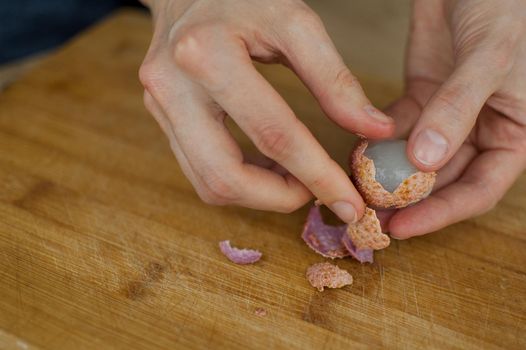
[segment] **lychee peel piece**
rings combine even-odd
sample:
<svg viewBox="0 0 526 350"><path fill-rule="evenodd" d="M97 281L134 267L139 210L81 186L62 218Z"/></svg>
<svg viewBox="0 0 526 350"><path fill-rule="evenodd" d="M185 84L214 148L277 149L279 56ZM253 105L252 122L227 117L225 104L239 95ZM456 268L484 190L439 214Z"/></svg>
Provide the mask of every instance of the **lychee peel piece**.
<svg viewBox="0 0 526 350"><path fill-rule="evenodd" d="M349 224L347 230L347 234L351 241L358 251L369 249L377 250L386 248L390 243L390 239L388 235L382 233L381 226L374 210L366 207L365 213L359 221L353 224Z"/></svg>
<svg viewBox="0 0 526 350"><path fill-rule="evenodd" d="M337 266L326 262L312 265L307 269L306 276L310 284L321 292L325 287L330 288L341 288L347 285L351 285L353 283L353 279L351 275L345 270L341 269Z"/></svg>

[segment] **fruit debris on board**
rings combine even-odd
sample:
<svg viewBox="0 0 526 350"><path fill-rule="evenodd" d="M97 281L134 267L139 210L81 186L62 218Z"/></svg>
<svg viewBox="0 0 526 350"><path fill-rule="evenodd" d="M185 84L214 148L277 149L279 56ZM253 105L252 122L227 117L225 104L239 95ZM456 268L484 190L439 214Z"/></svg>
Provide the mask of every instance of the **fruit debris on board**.
<svg viewBox="0 0 526 350"><path fill-rule="evenodd" d="M342 243L342 237L346 235L347 225L334 226L326 225L323 221L319 207L315 206L310 209L304 228L302 235L303 239L309 247L322 256L333 259L336 258L342 258L350 255L350 253Z"/></svg>
<svg viewBox="0 0 526 350"><path fill-rule="evenodd" d="M350 158L351 178L367 204L374 208L402 208L420 201L430 194L436 179L436 172L426 173L419 171L410 163L405 154L407 142L402 140L388 140L375 143L370 146L367 140L362 139L352 152ZM373 263L373 251L385 248L390 244L390 238L381 232L381 226L374 209L367 208L362 218L354 224L335 226L325 225L318 205L322 204L318 199L310 210L301 237L311 249L324 257L333 259L351 256L361 262ZM312 265L307 269L306 276L311 285L321 291L325 288L339 288L352 284L353 278L349 273L335 265L325 262ZM249 264L258 261L262 256L261 251L231 247L230 242L226 240L219 243L222 253L231 261L238 264ZM257 309L256 315L265 315L266 311Z"/></svg>
<svg viewBox="0 0 526 350"><path fill-rule="evenodd" d="M219 243L220 250L229 260L237 264L251 264L257 262L262 257L262 253L256 250L248 249L239 249L231 246L229 240L224 240Z"/></svg>
<svg viewBox="0 0 526 350"><path fill-rule="evenodd" d="M256 316L264 317L267 316L267 311L264 309L260 307L259 307L257 308L256 308L254 312Z"/></svg>
<svg viewBox="0 0 526 350"><path fill-rule="evenodd" d="M326 262L312 265L307 269L306 276L309 282L312 286L316 288L320 291L323 291L325 287L330 288L341 288L347 285L351 285L353 283L353 279L351 275L345 270L341 269L337 266Z"/></svg>
<svg viewBox="0 0 526 350"><path fill-rule="evenodd" d="M366 262L373 263L373 253L372 249L358 249L351 239L348 234L349 225L332 226L324 223L319 207L315 206L310 209L302 235L303 239L309 247L317 253L325 257L332 258L342 258L350 255L362 263Z"/></svg>

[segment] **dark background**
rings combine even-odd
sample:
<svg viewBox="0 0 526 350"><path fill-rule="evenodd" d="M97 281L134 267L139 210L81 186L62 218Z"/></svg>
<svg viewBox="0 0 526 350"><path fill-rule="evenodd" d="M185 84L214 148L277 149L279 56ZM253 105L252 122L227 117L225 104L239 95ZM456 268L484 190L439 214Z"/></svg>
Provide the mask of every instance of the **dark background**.
<svg viewBox="0 0 526 350"><path fill-rule="evenodd" d="M126 6L143 7L137 0L18 0L0 0L0 64L7 63L57 46L119 7Z"/></svg>

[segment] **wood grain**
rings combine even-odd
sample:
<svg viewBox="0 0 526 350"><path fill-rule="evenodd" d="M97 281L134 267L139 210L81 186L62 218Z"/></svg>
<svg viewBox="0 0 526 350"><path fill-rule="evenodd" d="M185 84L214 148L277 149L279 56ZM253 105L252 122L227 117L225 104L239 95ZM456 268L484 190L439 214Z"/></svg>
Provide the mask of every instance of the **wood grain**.
<svg viewBox="0 0 526 350"><path fill-rule="evenodd" d="M140 12L122 11L67 45L0 96L0 348L40 349L271 348L306 349L361 348L491 348L522 349L526 347L526 181L524 174L498 206L487 215L449 227L437 233L405 241L394 241L390 247L376 254L375 264L363 266L350 259L336 261L355 277L353 286L319 293L307 284L304 271L310 264L323 261L299 239L307 208L285 215L228 207L213 207L202 204L178 167L161 131L142 106L142 89L135 77L151 36L149 18ZM325 7L319 2L311 2L324 19L339 47L377 105L385 104L400 92L403 42L407 28L407 2L357 1L355 7L342 0ZM316 104L293 75L278 66L258 66L336 159L343 164L353 139L326 121ZM260 249L265 256L254 266L235 266L222 256L216 244L225 238L237 245ZM245 148L251 148L246 139L238 135ZM258 308L266 310L266 316L259 316Z"/></svg>

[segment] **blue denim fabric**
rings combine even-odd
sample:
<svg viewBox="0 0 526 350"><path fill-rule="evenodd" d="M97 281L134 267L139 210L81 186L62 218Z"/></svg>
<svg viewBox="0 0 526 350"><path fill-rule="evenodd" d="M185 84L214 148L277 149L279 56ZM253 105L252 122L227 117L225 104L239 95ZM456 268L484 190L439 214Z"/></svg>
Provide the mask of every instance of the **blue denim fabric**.
<svg viewBox="0 0 526 350"><path fill-rule="evenodd" d="M49 49L59 45L86 27L95 22L119 6L130 1L114 0L0 0L0 64L32 54L42 50Z"/></svg>

